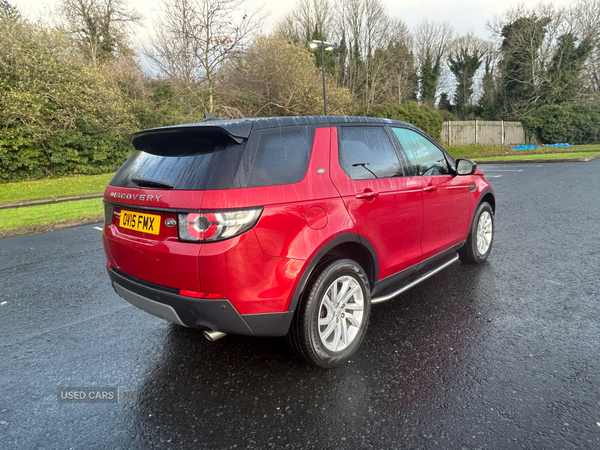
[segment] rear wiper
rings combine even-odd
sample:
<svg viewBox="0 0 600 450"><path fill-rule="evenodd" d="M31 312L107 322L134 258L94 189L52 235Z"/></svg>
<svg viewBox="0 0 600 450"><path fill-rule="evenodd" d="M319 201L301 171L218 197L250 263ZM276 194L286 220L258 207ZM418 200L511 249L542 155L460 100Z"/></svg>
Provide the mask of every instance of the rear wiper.
<svg viewBox="0 0 600 450"><path fill-rule="evenodd" d="M132 182L140 187L156 188L167 189L173 189L174 187L175 186L171 185L157 181L138 178L132 178Z"/></svg>

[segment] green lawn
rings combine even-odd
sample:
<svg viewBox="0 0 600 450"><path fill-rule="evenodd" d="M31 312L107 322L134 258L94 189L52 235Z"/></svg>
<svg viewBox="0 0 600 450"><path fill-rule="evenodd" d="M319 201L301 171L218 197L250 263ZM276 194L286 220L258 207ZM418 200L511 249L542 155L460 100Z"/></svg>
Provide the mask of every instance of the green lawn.
<svg viewBox="0 0 600 450"><path fill-rule="evenodd" d="M600 153L600 144L594 144L592 145L578 145L570 147L553 147L541 146L537 149L521 150L516 151L504 146L465 146L447 147L448 152L455 158L467 158L477 160L485 160L482 158L495 158L492 160L515 160L538 159L567 159L587 157ZM545 155L532 157L531 155Z"/></svg>
<svg viewBox="0 0 600 450"><path fill-rule="evenodd" d="M107 185L114 175L112 174L74 176L61 178L47 179L0 184L0 204L32 200L48 199L89 194L102 193Z"/></svg>
<svg viewBox="0 0 600 450"><path fill-rule="evenodd" d="M81 200L43 205L15 208L0 210L0 230L12 229L39 225L56 223L69 220L83 219L91 217L98 217L99 221L103 220L103 213L102 198Z"/></svg>
<svg viewBox="0 0 600 450"><path fill-rule="evenodd" d="M538 154L527 154L523 155L521 154L511 155L511 160L558 160L571 159L588 158L596 155L600 152L570 152L566 153ZM474 161L504 161L508 159L503 156L498 156L496 157L492 157L484 158L476 157Z"/></svg>

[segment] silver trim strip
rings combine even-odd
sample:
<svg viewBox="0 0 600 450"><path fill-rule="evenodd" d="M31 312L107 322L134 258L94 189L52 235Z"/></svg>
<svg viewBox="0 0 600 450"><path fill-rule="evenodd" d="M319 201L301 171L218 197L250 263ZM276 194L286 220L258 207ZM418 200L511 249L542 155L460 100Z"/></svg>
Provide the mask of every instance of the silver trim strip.
<svg viewBox="0 0 600 450"><path fill-rule="evenodd" d="M371 304L376 304L384 302L389 300L413 287L441 271L455 262L459 259L459 255L455 255L454 258L433 270L424 274L424 275L414 281L394 292L385 296L375 298L371 299Z"/></svg>

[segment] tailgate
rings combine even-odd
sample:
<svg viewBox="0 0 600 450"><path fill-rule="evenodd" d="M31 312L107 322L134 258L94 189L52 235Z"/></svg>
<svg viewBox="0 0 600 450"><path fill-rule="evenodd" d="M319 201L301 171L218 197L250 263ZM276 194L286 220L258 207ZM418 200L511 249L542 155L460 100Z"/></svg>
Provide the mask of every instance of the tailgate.
<svg viewBox="0 0 600 450"><path fill-rule="evenodd" d="M108 263L115 269L142 280L163 286L193 291L200 291L198 256L202 244L179 242L177 224L177 210L188 209L191 203L200 206L203 192L164 191L116 188L109 186L105 194L105 210L104 245ZM194 201L190 201L190 196L195 197Z"/></svg>

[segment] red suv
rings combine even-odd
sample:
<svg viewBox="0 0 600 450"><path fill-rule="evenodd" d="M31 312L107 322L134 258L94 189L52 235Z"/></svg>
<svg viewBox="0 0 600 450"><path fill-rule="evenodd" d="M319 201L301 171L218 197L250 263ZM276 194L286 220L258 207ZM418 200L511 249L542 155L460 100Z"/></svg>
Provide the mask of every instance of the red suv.
<svg viewBox="0 0 600 450"><path fill-rule="evenodd" d="M456 161L420 129L403 122L375 118L326 116L220 120L212 118L199 123L138 131L133 140L136 150L111 181L104 194L105 215L104 240L109 275L116 293L137 307L182 326L201 328L212 341L228 333L257 336L285 336L298 357L321 367L334 367L355 354L366 332L371 305L388 300L457 261L477 264L487 259L493 242L495 194L475 163L462 158Z"/></svg>

